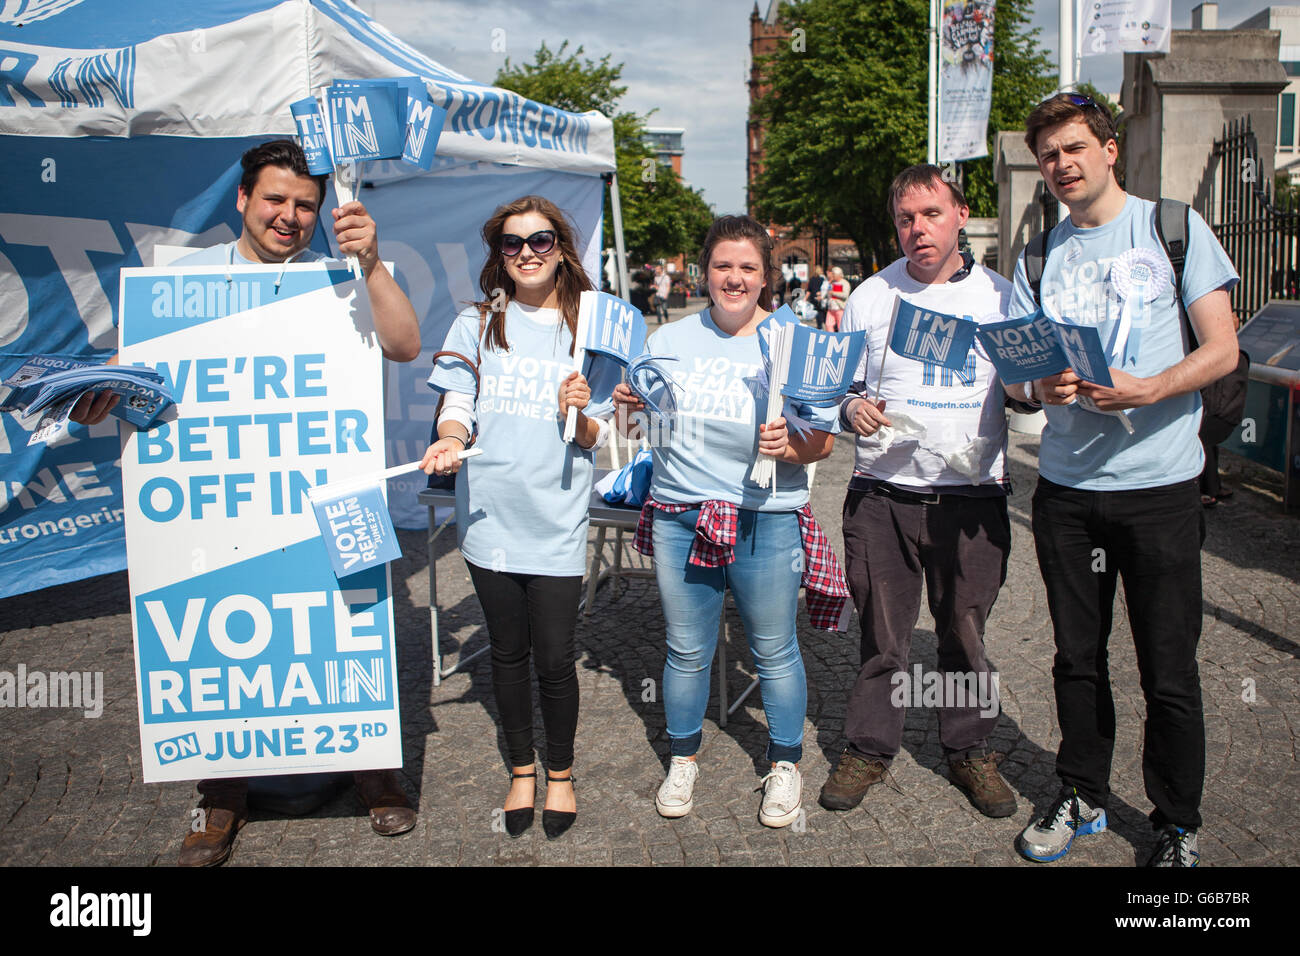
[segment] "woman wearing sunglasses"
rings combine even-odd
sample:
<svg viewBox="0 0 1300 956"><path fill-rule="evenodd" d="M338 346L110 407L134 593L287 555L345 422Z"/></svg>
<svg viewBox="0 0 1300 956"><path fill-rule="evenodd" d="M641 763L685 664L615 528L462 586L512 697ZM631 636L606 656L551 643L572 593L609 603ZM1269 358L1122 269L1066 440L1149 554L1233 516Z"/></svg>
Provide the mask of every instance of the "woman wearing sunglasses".
<svg viewBox="0 0 1300 956"><path fill-rule="evenodd" d="M571 776L579 696L574 660L574 632L586 550L594 451L608 437L609 423L589 413L592 393L608 397L619 376L616 365L601 362L591 384L571 367L580 293L592 288L575 247L571 227L562 212L544 197L526 196L498 208L481 230L489 254L479 277L483 300L458 315L442 348L453 355L438 357L429 384L445 394L436 426L438 436L421 463L427 473L456 474L456 522L459 545L484 612L491 646L494 690L512 774L503 820L510 836L520 836L534 821L535 779L530 662L536 670L547 743L547 787L542 826L550 839L570 828L577 814ZM561 440L568 408L579 409L576 444ZM461 464L455 455L471 443L483 453Z"/></svg>
<svg viewBox="0 0 1300 956"><path fill-rule="evenodd" d="M835 409L797 408L811 428L800 435L781 417L764 424L768 392L760 377L763 364L757 329L772 308L772 242L763 226L748 216L726 216L713 222L699 259L712 307L663 327L648 340L647 351L680 360L667 366L680 387L671 423L656 422L651 490L637 532L637 547L652 555L666 624L667 652L664 674L664 702L671 757L668 772L654 803L664 817L683 817L691 811L714 653L725 592L730 587L755 661L769 732L768 757L772 771L764 777L759 821L770 827L785 827L797 819L801 801L800 761L807 699L806 678L795 629L800 584L823 571L847 595L840 570L808 508L809 494L805 464L828 457L840 427ZM774 485L763 489L748 477L758 453L777 459ZM645 407L624 384L613 392L619 406L638 411ZM669 404L651 388L653 402L667 408Z"/></svg>

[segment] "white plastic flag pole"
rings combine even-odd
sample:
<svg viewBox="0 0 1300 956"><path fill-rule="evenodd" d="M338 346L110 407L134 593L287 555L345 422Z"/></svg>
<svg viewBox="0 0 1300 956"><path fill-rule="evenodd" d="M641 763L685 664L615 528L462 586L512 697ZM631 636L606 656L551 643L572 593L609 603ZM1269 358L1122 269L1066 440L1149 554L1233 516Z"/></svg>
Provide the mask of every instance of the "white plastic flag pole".
<svg viewBox="0 0 1300 956"><path fill-rule="evenodd" d="M901 298L896 297L886 338L882 353L881 364L876 386L873 396L875 404L880 405L880 391L883 380L884 366L890 350Z"/></svg>
<svg viewBox="0 0 1300 956"><path fill-rule="evenodd" d="M319 87L314 94L317 100L327 144L330 150L332 163L334 167L333 180L337 199L340 207L355 200L358 169L356 161L349 161L341 164L334 158L334 147L333 132L328 106L328 87ZM363 278L358 258L354 255L349 255L345 257L356 280L361 282Z"/></svg>
<svg viewBox="0 0 1300 956"><path fill-rule="evenodd" d="M369 473L308 489L308 495L310 500L322 500L336 496L351 489L368 486L421 469L421 460L390 467L381 471ZM470 448L457 451L457 460L460 461L481 455L484 451L479 448Z"/></svg>
<svg viewBox="0 0 1300 956"><path fill-rule="evenodd" d="M581 373L586 356L585 342L590 319L589 314L594 303L596 293L583 292L580 298L580 305L574 338L573 370ZM563 439L566 443L573 441L576 435L576 431L578 408L570 406L567 412Z"/></svg>

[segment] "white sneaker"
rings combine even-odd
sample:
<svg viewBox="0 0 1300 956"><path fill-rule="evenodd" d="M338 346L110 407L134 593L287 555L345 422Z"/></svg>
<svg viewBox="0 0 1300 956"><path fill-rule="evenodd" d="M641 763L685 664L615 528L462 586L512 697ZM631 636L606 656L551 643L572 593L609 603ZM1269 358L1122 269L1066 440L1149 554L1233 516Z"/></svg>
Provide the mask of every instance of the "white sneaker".
<svg viewBox="0 0 1300 956"><path fill-rule="evenodd" d="M789 761L779 761L763 779L763 795L759 816L760 822L767 826L776 828L788 826L797 818L801 806L802 777L796 766Z"/></svg>
<svg viewBox="0 0 1300 956"><path fill-rule="evenodd" d="M696 761L688 757L680 756L672 756L668 774L658 791L655 802L656 809L661 816L668 818L678 818L689 814L693 807L693 789L699 773Z"/></svg>

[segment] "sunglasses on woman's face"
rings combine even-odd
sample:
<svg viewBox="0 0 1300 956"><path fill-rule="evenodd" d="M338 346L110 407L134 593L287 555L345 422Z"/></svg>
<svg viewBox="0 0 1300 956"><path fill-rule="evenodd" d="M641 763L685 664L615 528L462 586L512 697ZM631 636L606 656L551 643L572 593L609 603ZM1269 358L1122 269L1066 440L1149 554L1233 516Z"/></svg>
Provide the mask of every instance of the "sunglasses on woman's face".
<svg viewBox="0 0 1300 956"><path fill-rule="evenodd" d="M507 257L514 257L521 253L525 243L536 255L544 255L554 248L556 239L555 232L551 230L542 230L529 235L526 239L514 234L502 234L500 241L500 248L503 255Z"/></svg>

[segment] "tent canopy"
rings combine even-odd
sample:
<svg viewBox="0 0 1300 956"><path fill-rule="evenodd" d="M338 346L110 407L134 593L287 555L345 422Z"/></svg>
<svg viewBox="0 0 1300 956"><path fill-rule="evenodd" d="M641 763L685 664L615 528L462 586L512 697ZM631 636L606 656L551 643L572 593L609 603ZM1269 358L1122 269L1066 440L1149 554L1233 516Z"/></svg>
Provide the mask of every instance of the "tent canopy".
<svg viewBox="0 0 1300 956"><path fill-rule="evenodd" d="M467 79L415 50L345 0L231 0L207 4L151 0L8 0L0 5L0 134L39 136L175 136L230 137L294 133L289 104L334 79L415 75L426 80L433 100L449 111L438 154L453 160L483 160L592 174L614 170L612 123L600 113L573 114Z"/></svg>

